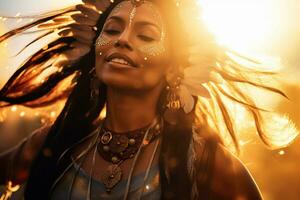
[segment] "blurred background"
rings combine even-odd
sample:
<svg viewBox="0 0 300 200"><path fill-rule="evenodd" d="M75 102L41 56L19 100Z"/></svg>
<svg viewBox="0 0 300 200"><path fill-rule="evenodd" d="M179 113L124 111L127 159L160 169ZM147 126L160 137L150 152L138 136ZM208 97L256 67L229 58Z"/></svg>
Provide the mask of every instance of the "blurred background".
<svg viewBox="0 0 300 200"><path fill-rule="evenodd" d="M198 0L201 7L203 19L210 30L215 36L218 43L250 57L263 61L269 69L279 71L280 76L275 77L279 88L285 91L289 98L288 100L271 95L258 95L260 103L269 109L280 112L286 119L290 119L294 122L296 127L300 128L300 12L300 0ZM251 127L245 125L240 134L240 143L242 147L240 158L252 173L266 200L300 200L300 143L299 139L286 148L275 150L268 149L259 139ZM19 106L15 106L0 110L0 152L18 143L32 131L48 121L53 121L63 105L63 101L53 106L41 109L30 109ZM41 13L79 2L74 0L45 0L41 1L35 0L0 0L0 35L11 29L30 22L32 18L21 18L23 16ZM2 86L9 77L23 60L40 46L38 45L29 48L29 50L16 57L13 56L32 36L27 35L2 43L0 47L0 85ZM246 117L236 111L238 123L245 123ZM273 119L273 128L282 125L280 120ZM13 16L18 18L11 19L7 16ZM287 134L282 128L282 135Z"/></svg>

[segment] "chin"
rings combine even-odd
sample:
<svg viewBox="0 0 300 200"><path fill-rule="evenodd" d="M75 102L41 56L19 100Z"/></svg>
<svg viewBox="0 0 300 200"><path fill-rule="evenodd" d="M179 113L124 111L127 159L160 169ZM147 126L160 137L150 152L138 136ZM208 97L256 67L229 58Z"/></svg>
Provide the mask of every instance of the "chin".
<svg viewBox="0 0 300 200"><path fill-rule="evenodd" d="M106 86L121 90L131 91L138 92L143 92L151 90L160 85L161 81L159 78L151 76L147 76L147 73L142 73L141 71L137 70L117 70L108 66L104 65L102 67L97 69L97 75L100 79Z"/></svg>
<svg viewBox="0 0 300 200"><path fill-rule="evenodd" d="M101 76L101 80L106 86L122 90L143 90L144 86L141 86L143 85L139 83L139 81L131 79L128 78L121 75L116 75L104 74Z"/></svg>
<svg viewBox="0 0 300 200"><path fill-rule="evenodd" d="M137 94L140 93L150 91L157 87L159 87L159 84L152 84L154 83L149 84L144 82L145 81L134 79L128 79L127 77L123 79L119 78L118 79L114 77L115 78L109 77L103 77L102 82L107 86L121 91L134 92Z"/></svg>

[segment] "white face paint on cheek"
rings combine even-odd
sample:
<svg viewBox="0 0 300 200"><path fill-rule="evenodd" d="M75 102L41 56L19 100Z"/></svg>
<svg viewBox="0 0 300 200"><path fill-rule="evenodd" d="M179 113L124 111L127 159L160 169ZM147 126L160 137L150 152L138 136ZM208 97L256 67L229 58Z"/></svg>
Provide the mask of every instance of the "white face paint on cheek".
<svg viewBox="0 0 300 200"><path fill-rule="evenodd" d="M139 50L143 53L149 56L158 56L162 54L166 51L165 48L165 44L164 40L165 41L163 32L159 42L154 43L156 44L151 44L140 47Z"/></svg>
<svg viewBox="0 0 300 200"><path fill-rule="evenodd" d="M107 45L110 44L111 41L107 38L105 37L104 36L102 32L98 38L97 38L96 42L96 46L98 46L102 47Z"/></svg>
<svg viewBox="0 0 300 200"><path fill-rule="evenodd" d="M162 28L161 35L159 41L158 41L154 43L142 46L138 48L139 50L147 56L158 56L162 54L166 51L165 46L165 26L161 17L161 16L154 7L151 2L148 2L144 4L146 4L153 10L153 14L155 19L159 22Z"/></svg>
<svg viewBox="0 0 300 200"><path fill-rule="evenodd" d="M104 46L109 45L112 41L107 38L103 35L103 32L101 32L99 37L97 39L95 44L97 45L95 46L100 46L100 47ZM131 26L133 21L136 14L136 6L134 6L130 13L129 18L129 26ZM119 12L119 10L123 7L125 3L129 3L126 1L124 1L119 4L112 10L111 15L113 15L118 12Z"/></svg>
<svg viewBox="0 0 300 200"><path fill-rule="evenodd" d="M138 50L143 53L145 57L144 58L145 62L148 59L147 56L158 56L162 54L166 51L165 46L165 26L163 22L162 18L160 14L151 2L143 2L143 4L145 4L150 7L153 11L153 15L157 22L159 22L162 28L161 35L159 41L155 42L151 44L145 45L138 47ZM109 45L113 42L108 38L106 38L102 31L100 35L97 39L96 42L96 46L100 46L101 47ZM137 5L133 4L132 3L133 7L129 14L129 26L132 26L135 17L137 12ZM111 15L112 15L118 12L128 1L124 1L119 4L112 10Z"/></svg>
<svg viewBox="0 0 300 200"><path fill-rule="evenodd" d="M112 41L107 38L103 35L103 31L102 31L96 41L95 45L98 46L102 47L110 44ZM115 13L119 12L119 10L123 7L126 2L127 1L124 1L122 2L115 7L112 11L110 15L114 15Z"/></svg>

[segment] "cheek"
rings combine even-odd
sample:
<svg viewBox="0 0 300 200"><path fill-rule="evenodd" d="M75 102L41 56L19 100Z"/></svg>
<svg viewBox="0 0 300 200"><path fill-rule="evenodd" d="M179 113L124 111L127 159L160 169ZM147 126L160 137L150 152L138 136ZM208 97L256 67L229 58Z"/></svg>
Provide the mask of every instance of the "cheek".
<svg viewBox="0 0 300 200"><path fill-rule="evenodd" d="M169 57L163 54L160 55L154 56L153 56L144 61L144 65L143 70L144 68L143 78L145 81L146 82L150 84L157 84L163 80L165 80L166 72L169 66Z"/></svg>
<svg viewBox="0 0 300 200"><path fill-rule="evenodd" d="M161 70L156 68L154 69L147 68L143 73L141 73L140 79L144 84L144 85L149 87L153 87L158 84L163 80L164 80L164 72Z"/></svg>
<svg viewBox="0 0 300 200"><path fill-rule="evenodd" d="M97 76L101 79L104 65L105 65L105 56L111 47L110 43L109 42L105 44L107 45L96 45L95 56L95 68L97 72Z"/></svg>
<svg viewBox="0 0 300 200"><path fill-rule="evenodd" d="M95 44L96 48L95 52L96 52L95 60L96 68L101 67L102 64L103 66L105 56L109 50L113 48L113 44L114 42L113 38L109 38L106 36L102 34L100 34L100 35L97 39Z"/></svg>
<svg viewBox="0 0 300 200"><path fill-rule="evenodd" d="M162 42L160 42L156 44L145 45L140 47L139 50L141 52L145 55L151 57L158 57L166 52L166 50Z"/></svg>

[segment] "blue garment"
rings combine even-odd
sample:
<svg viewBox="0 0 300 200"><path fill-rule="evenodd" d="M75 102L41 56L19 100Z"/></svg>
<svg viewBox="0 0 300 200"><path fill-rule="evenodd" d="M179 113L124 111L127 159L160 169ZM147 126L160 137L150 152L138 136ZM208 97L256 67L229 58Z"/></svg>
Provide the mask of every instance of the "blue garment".
<svg viewBox="0 0 300 200"><path fill-rule="evenodd" d="M89 179L89 175L84 172L78 165L74 165L63 177L54 189L52 195L51 199L56 200L67 200L70 193L71 200L87 200L87 196ZM105 187L103 183L92 178L91 195L91 200L117 200L122 199L125 191L127 180L122 180L112 189L111 193L107 193ZM150 170L150 172L145 184L142 200L153 200L160 199L161 191L159 180L159 166L155 164ZM137 175L132 178L129 196L129 199L132 200L138 199L140 193L143 186L144 173ZM77 172L78 172L73 185L71 192L69 192L72 181Z"/></svg>

